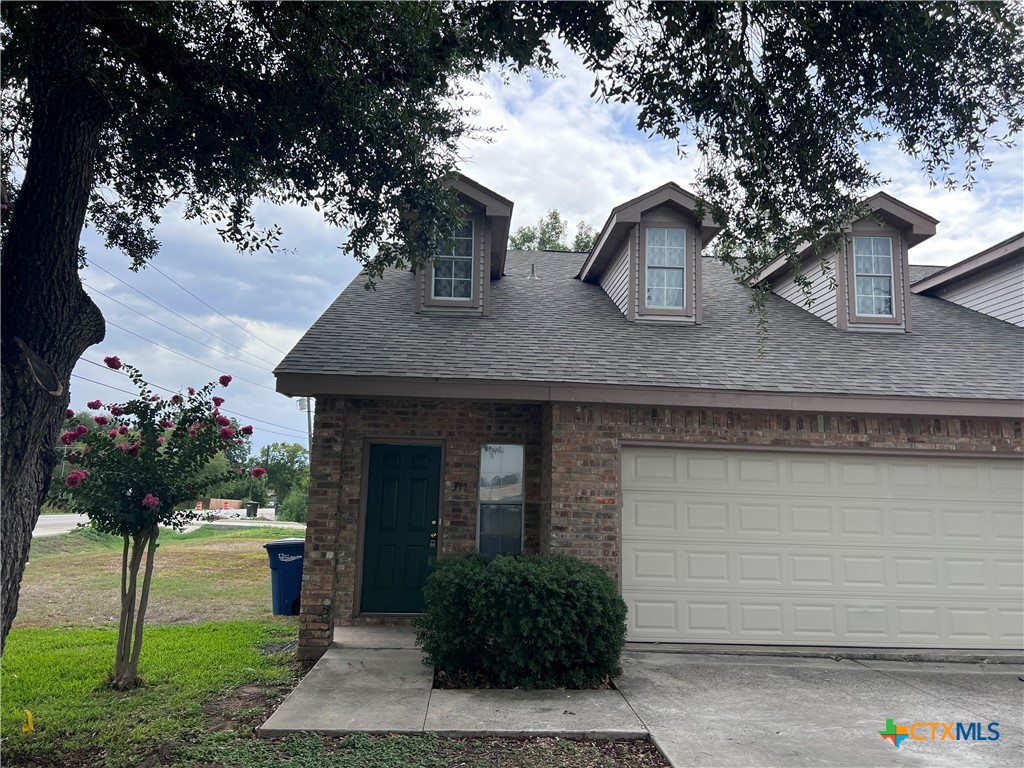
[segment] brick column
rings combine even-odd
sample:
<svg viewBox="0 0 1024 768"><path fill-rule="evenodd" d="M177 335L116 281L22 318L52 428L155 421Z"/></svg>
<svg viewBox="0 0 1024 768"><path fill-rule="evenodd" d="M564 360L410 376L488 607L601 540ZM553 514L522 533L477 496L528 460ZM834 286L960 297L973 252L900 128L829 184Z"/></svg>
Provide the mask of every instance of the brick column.
<svg viewBox="0 0 1024 768"><path fill-rule="evenodd" d="M342 399L322 397L316 399L315 421L310 460L311 473L309 486L308 515L302 582L298 658L303 659L318 659L332 643L335 621L336 593L336 569L339 526L339 510L342 492L342 450L345 427L345 412Z"/></svg>
<svg viewBox="0 0 1024 768"><path fill-rule="evenodd" d="M620 566L619 539L619 427L601 424L601 406L555 403L551 405L550 442L547 431L544 436L546 446L550 444L550 511L549 526L543 529L547 539L542 544L542 551L554 554L567 554L597 564L618 582Z"/></svg>

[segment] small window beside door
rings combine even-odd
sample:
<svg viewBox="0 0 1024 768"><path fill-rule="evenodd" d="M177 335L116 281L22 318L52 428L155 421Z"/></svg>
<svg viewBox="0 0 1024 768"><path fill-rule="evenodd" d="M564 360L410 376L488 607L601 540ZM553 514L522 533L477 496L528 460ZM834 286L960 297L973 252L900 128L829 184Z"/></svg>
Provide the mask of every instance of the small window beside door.
<svg viewBox="0 0 1024 768"><path fill-rule="evenodd" d="M522 552L523 530L524 478L524 449L522 445L486 444L481 447L479 490L479 552L489 556Z"/></svg>

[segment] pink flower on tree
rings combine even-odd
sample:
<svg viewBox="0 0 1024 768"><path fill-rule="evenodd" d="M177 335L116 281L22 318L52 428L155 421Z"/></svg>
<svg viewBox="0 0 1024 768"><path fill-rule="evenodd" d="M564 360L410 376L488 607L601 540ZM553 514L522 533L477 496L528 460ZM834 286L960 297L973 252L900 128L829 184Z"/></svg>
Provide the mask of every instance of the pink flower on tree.
<svg viewBox="0 0 1024 768"><path fill-rule="evenodd" d="M253 429L252 425L247 425L240 428L240 432L245 435L250 435L253 433Z"/></svg>
<svg viewBox="0 0 1024 768"><path fill-rule="evenodd" d="M78 487L89 474L88 470L76 470L68 474L66 481L67 486L72 487Z"/></svg>
<svg viewBox="0 0 1024 768"><path fill-rule="evenodd" d="M66 410L66 418L70 419L70 418L74 417L75 413L73 409L69 408L67 409Z"/></svg>
<svg viewBox="0 0 1024 768"><path fill-rule="evenodd" d="M173 421L169 419L164 419L160 422L160 426L161 426L167 429L173 429L175 425Z"/></svg>
<svg viewBox="0 0 1024 768"><path fill-rule="evenodd" d="M213 404L218 408L225 402L224 398L215 395L212 399Z"/></svg>
<svg viewBox="0 0 1024 768"><path fill-rule="evenodd" d="M223 375L219 377L219 382L223 387L227 387L230 383L232 381L232 377L229 375Z"/></svg>
<svg viewBox="0 0 1024 768"><path fill-rule="evenodd" d="M78 436L84 435L90 431L84 424L80 424L76 427L75 431Z"/></svg>
<svg viewBox="0 0 1024 768"><path fill-rule="evenodd" d="M120 434L118 430L114 429L109 432L108 435L109 436L111 440L115 440L119 435Z"/></svg>
<svg viewBox="0 0 1024 768"><path fill-rule="evenodd" d="M222 440L231 440L234 435L234 431L231 427L225 426L220 430L219 435Z"/></svg>
<svg viewBox="0 0 1024 768"><path fill-rule="evenodd" d="M124 410L120 407L116 405L112 405L109 410L112 415L116 417L124 414Z"/></svg>
<svg viewBox="0 0 1024 768"><path fill-rule="evenodd" d="M114 370L119 370L122 366L121 362L117 356L108 356L103 359L105 364L110 368Z"/></svg>
<svg viewBox="0 0 1024 768"><path fill-rule="evenodd" d="M77 441L79 435L78 435L77 431L70 431L63 433L60 437L60 442L65 445L69 446L73 444Z"/></svg>
<svg viewBox="0 0 1024 768"><path fill-rule="evenodd" d="M150 397L150 401L153 402L157 402L161 399L159 395L154 395Z"/></svg>
<svg viewBox="0 0 1024 768"><path fill-rule="evenodd" d="M87 402L87 408L95 410L101 408L103 404L99 399Z"/></svg>
<svg viewBox="0 0 1024 768"><path fill-rule="evenodd" d="M158 436L157 441L156 441L158 445L163 445L166 443L166 439L163 436L159 437Z"/></svg>
<svg viewBox="0 0 1024 768"><path fill-rule="evenodd" d="M220 426L224 427L230 425L230 419L222 415L216 415L216 423Z"/></svg>
<svg viewBox="0 0 1024 768"><path fill-rule="evenodd" d="M196 389L190 386L186 388L190 396L191 395L195 395Z"/></svg>
<svg viewBox="0 0 1024 768"><path fill-rule="evenodd" d="M110 422L109 418L102 416L97 416L93 419L98 426L107 426Z"/></svg>
<svg viewBox="0 0 1024 768"><path fill-rule="evenodd" d="M259 467L254 467L251 471L252 477L256 479L266 475L266 469Z"/></svg>
<svg viewBox="0 0 1024 768"><path fill-rule="evenodd" d="M129 431L128 427L126 425L122 425L118 428L118 432L120 435L124 435L128 433Z"/></svg>
<svg viewBox="0 0 1024 768"><path fill-rule="evenodd" d="M150 493L147 494L142 501L142 505L148 508L155 508L159 506L160 502L160 498Z"/></svg>

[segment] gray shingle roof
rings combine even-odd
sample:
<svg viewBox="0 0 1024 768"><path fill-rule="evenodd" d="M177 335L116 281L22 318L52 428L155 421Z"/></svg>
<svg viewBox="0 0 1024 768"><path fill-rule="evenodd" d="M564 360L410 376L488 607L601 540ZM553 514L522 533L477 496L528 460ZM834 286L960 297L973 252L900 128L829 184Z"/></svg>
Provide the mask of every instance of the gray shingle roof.
<svg viewBox="0 0 1024 768"><path fill-rule="evenodd" d="M1007 399L1024 398L1024 330L937 298L912 295L912 334L842 332L806 311L773 295L767 309L768 334L766 354L759 356L756 317L748 313L749 292L733 280L727 267L709 258L703 261L703 323L697 326L628 321L599 286L575 280L586 254L508 251L504 277L492 283L490 317L445 317L414 314L414 274L389 270L375 292L365 291L358 277L326 311L278 366L276 374L330 374L352 376L457 379L695 388L757 392ZM940 268L911 266L911 280L919 280ZM539 280L525 279L535 263Z"/></svg>

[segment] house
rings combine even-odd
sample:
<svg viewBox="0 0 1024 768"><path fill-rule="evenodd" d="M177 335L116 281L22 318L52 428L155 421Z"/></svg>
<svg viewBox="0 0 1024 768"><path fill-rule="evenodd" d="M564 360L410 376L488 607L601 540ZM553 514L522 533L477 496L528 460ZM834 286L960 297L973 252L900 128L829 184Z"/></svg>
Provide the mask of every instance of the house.
<svg viewBox="0 0 1024 768"><path fill-rule="evenodd" d="M372 293L355 280L317 321L276 370L278 391L317 399L300 631L300 654L316 658L330 644L335 624L397 622L418 613L430 560L467 551L567 553L599 564L616 580L629 607L628 636L633 641L926 648L1020 648L1024 639L1024 434L1024 356L1021 235L947 269L911 264L910 249L935 234L936 220L883 193L868 200L872 214L852 224L843 245L830 254L807 248L801 268L814 301L808 306L787 263L772 264L758 278L772 290L766 309L768 336L763 355L747 289L709 252L716 225L698 217L695 197L673 183L614 207L591 253L508 251L512 202L464 177L455 182L468 222L433 264L416 272L390 270Z"/></svg>

